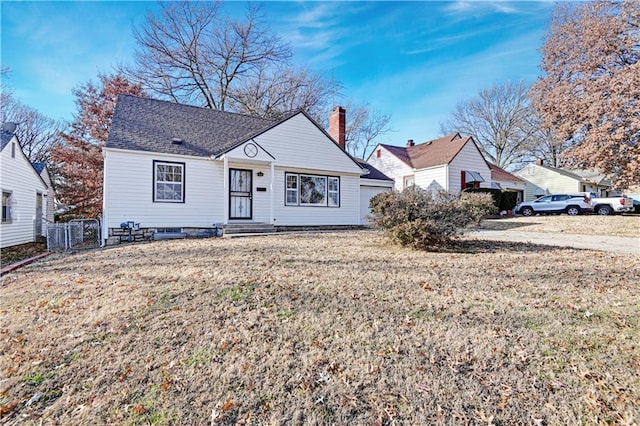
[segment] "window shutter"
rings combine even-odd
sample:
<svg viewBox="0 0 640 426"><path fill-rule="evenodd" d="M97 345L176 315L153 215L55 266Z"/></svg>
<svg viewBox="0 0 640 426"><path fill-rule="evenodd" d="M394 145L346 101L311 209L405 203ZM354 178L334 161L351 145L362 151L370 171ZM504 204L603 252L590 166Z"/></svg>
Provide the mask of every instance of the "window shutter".
<svg viewBox="0 0 640 426"><path fill-rule="evenodd" d="M463 171L461 171L461 185L460 189L463 190L466 188L466 173L463 169Z"/></svg>

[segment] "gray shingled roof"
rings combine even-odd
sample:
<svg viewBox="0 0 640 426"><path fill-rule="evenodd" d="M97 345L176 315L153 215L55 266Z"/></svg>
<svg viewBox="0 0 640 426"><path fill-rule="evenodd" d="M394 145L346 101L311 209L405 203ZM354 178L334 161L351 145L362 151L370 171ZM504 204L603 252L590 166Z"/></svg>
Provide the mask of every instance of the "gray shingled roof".
<svg viewBox="0 0 640 426"><path fill-rule="evenodd" d="M119 94L106 147L131 150L206 157L220 154L277 123L271 120L239 114L185 105L171 102L139 97ZM182 144L171 143L174 138L182 139Z"/></svg>
<svg viewBox="0 0 640 426"><path fill-rule="evenodd" d="M9 143L15 134L4 131L0 131L0 140L1 144L0 147L0 151L2 151Z"/></svg>
<svg viewBox="0 0 640 426"><path fill-rule="evenodd" d="M37 172L38 174L42 174L42 171L46 168L46 164L42 162L33 162L31 163L33 167Z"/></svg>
<svg viewBox="0 0 640 426"><path fill-rule="evenodd" d="M358 159L357 161L360 166L364 169L368 170L369 172L368 174L364 174L360 177L367 179L394 181L373 166L366 162Z"/></svg>

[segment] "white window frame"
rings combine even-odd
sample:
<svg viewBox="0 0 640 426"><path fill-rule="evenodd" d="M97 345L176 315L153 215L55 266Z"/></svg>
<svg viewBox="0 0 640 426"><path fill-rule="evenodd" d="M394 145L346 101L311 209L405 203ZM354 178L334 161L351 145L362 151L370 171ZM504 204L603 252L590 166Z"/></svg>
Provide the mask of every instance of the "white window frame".
<svg viewBox="0 0 640 426"><path fill-rule="evenodd" d="M185 203L185 163L154 160L153 163L153 202L168 203ZM158 167L161 166L178 167L180 170L180 181L162 181L158 180ZM180 185L180 199L174 199L160 198L158 188L160 184L175 185Z"/></svg>
<svg viewBox="0 0 640 426"><path fill-rule="evenodd" d="M327 202L329 207L340 207L340 177L327 176ZM332 181L336 183L336 189L334 190L331 189L331 183ZM331 196L332 194L336 196L335 202Z"/></svg>
<svg viewBox="0 0 640 426"><path fill-rule="evenodd" d="M290 206L292 205L296 207L299 203L299 175L290 173L285 173L285 205ZM289 178L295 178L295 187L290 187L289 184L290 183ZM289 201L289 194L295 194L295 201ZM293 179L291 182L294 183Z"/></svg>
<svg viewBox="0 0 640 426"><path fill-rule="evenodd" d="M319 175L300 173L293 173L285 172L285 205L288 206L315 207L340 207L340 178L336 176ZM323 199L321 203L316 203L304 202L302 194L303 188L303 178L322 179L324 182L324 188ZM295 177L296 188L289 187L289 177ZM288 196L289 194L294 192L296 195L296 202L290 202ZM329 188L330 182L337 182L336 189L330 190Z"/></svg>
<svg viewBox="0 0 640 426"><path fill-rule="evenodd" d="M13 215L13 192L6 190L2 190L2 212L1 223L12 223L14 218ZM5 198L5 194L8 196Z"/></svg>

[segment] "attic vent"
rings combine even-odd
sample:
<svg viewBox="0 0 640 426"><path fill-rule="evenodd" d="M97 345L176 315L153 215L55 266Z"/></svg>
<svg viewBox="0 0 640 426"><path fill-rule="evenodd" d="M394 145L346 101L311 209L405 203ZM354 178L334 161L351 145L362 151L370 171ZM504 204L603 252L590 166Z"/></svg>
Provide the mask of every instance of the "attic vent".
<svg viewBox="0 0 640 426"><path fill-rule="evenodd" d="M172 144L181 145L183 142L184 141L180 138L172 138Z"/></svg>

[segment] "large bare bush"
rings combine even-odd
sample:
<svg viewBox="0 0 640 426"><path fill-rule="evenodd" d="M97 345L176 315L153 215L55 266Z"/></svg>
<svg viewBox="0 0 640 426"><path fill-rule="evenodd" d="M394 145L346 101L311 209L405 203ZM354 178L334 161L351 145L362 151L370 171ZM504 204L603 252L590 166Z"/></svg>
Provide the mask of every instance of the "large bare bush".
<svg viewBox="0 0 640 426"><path fill-rule="evenodd" d="M373 226L384 230L391 240L404 246L410 246L417 249L430 249L442 247L451 241L452 237L460 234L466 226L479 221L481 217L495 209L492 198L490 194L464 194L463 197L445 192L434 193L419 187L410 187L401 192L390 191L376 195L370 202L373 215L371 221Z"/></svg>

